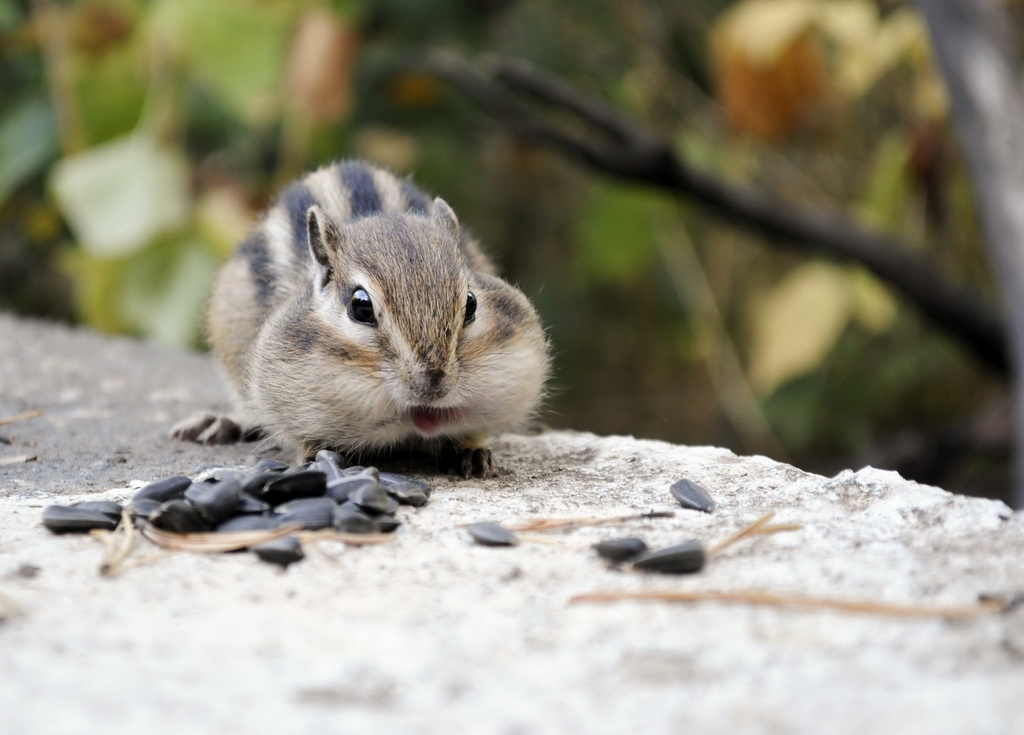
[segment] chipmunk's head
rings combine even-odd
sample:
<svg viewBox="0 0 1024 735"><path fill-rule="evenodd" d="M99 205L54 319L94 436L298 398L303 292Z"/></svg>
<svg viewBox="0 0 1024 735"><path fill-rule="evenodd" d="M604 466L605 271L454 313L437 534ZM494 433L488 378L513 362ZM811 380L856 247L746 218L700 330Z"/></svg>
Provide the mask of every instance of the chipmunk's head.
<svg viewBox="0 0 1024 735"><path fill-rule="evenodd" d="M338 356L340 366L365 370L360 389L368 392L359 402L374 407L381 437L415 434L425 437L470 435L509 426L508 416L524 417L538 404L547 367L547 347L537 316L523 294L499 278L473 271L461 240L458 220L450 207L439 197L425 214L384 212L338 224L314 204L307 211L308 242L315 272L313 308L326 329L332 331L332 353Z"/></svg>

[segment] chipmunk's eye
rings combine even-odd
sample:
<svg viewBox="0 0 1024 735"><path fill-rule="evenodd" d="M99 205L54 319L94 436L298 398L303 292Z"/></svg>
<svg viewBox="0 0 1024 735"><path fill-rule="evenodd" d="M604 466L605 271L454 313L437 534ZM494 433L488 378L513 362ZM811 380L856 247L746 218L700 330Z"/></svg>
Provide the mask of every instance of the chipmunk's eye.
<svg viewBox="0 0 1024 735"><path fill-rule="evenodd" d="M357 322L371 326L376 326L377 323L372 303L367 292L361 288L357 288L352 294L350 299L348 311L350 318Z"/></svg>
<svg viewBox="0 0 1024 735"><path fill-rule="evenodd" d="M477 306L477 302L474 294L470 291L467 296L464 318L464 325L468 325L474 321Z"/></svg>

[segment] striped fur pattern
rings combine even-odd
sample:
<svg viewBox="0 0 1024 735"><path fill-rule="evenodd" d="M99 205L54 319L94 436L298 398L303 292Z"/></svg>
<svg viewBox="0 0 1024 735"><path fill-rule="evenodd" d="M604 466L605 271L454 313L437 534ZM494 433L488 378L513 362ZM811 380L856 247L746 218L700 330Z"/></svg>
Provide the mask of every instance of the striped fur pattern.
<svg viewBox="0 0 1024 735"><path fill-rule="evenodd" d="M246 422L261 427L272 439L303 457L325 447L351 453L413 443L454 444L457 448L478 449L488 435L514 427L537 410L548 368L548 347L538 317L524 294L498 277L473 240L462 233L455 215L445 201L427 196L410 181L361 161L346 161L319 169L287 187L220 271L214 285L208 317L208 339L239 398ZM358 322L350 308L354 295L371 300L375 324ZM467 320L470 292L476 300L475 316Z"/></svg>

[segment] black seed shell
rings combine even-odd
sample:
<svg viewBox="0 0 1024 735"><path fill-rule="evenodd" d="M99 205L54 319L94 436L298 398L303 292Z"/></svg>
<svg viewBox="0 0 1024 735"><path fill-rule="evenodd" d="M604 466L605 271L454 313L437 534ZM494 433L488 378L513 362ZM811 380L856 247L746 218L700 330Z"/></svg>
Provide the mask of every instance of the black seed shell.
<svg viewBox="0 0 1024 735"><path fill-rule="evenodd" d="M153 525L164 530L181 533L206 532L212 530L211 524L202 517L196 507L184 500L171 500L162 504L160 508L150 515L149 520Z"/></svg>
<svg viewBox="0 0 1024 735"><path fill-rule="evenodd" d="M113 520L120 520L123 509L122 505L113 501L95 500L97 501L83 501L71 504L71 507L86 510L91 510L100 512L108 516Z"/></svg>
<svg viewBox="0 0 1024 735"><path fill-rule="evenodd" d="M325 475L328 485L344 477L341 469L333 463L326 460L319 459L310 465L310 469L323 472Z"/></svg>
<svg viewBox="0 0 1024 735"><path fill-rule="evenodd" d="M287 501L304 497L315 497L324 495L326 488L326 476L322 472L310 470L301 470L296 472L284 474L272 480L259 491L251 493L257 497L275 506Z"/></svg>
<svg viewBox="0 0 1024 735"><path fill-rule="evenodd" d="M212 483L236 480L242 485L252 477L253 473L245 470L231 469L224 468L216 470L204 481Z"/></svg>
<svg viewBox="0 0 1024 735"><path fill-rule="evenodd" d="M240 496L238 505L235 511L236 514L260 514L270 510L271 506L267 503L243 492Z"/></svg>
<svg viewBox="0 0 1024 735"><path fill-rule="evenodd" d="M376 513L385 513L392 512L391 499L383 487L376 483L372 485L365 485L353 491L348 494L348 501L353 503L368 511Z"/></svg>
<svg viewBox="0 0 1024 735"><path fill-rule="evenodd" d="M373 518L373 520L378 527L379 532L384 533L389 533L393 532L401 525L401 521L391 515L381 515Z"/></svg>
<svg viewBox="0 0 1024 735"><path fill-rule="evenodd" d="M358 475L354 476L343 476L336 480L329 482L326 491L326 496L331 498L340 503L349 500L351 493L364 488L371 489L378 486L377 482L374 478L367 475Z"/></svg>
<svg viewBox="0 0 1024 735"><path fill-rule="evenodd" d="M289 469L289 465L285 462L279 460L268 458L263 458L254 467L255 472L259 473L270 472L282 472Z"/></svg>
<svg viewBox="0 0 1024 735"><path fill-rule="evenodd" d="M251 551L262 561L279 565L286 568L291 564L303 559L304 555L301 545L297 538L289 535L268 541L251 547Z"/></svg>
<svg viewBox="0 0 1024 735"><path fill-rule="evenodd" d="M615 562L626 561L646 551L648 547L644 541L638 538L629 537L606 540L593 545L594 549L600 557Z"/></svg>
<svg viewBox="0 0 1024 735"><path fill-rule="evenodd" d="M688 479L684 478L671 485L670 492L683 508L696 510L711 513L715 507L716 503L705 489Z"/></svg>
<svg viewBox="0 0 1024 735"><path fill-rule="evenodd" d="M419 483L409 482L399 482L391 484L381 483L387 493L401 504L408 505L415 507L421 507L427 504L429 499L428 495Z"/></svg>
<svg viewBox="0 0 1024 735"><path fill-rule="evenodd" d="M171 500L183 498L185 490L193 483L190 478L182 476L175 476L146 485L133 496L133 500L151 499L162 503Z"/></svg>
<svg viewBox="0 0 1024 735"><path fill-rule="evenodd" d="M339 453L329 450L319 450L315 456L315 463L320 464L329 465L335 468L339 473L345 469L346 465L346 461Z"/></svg>
<svg viewBox="0 0 1024 735"><path fill-rule="evenodd" d="M133 518L147 520L161 507L162 502L149 498L132 499L126 507Z"/></svg>
<svg viewBox="0 0 1024 735"><path fill-rule="evenodd" d="M466 525L466 529L476 543L487 546L513 546L518 544L518 538L512 533L497 523L487 522L477 522Z"/></svg>
<svg viewBox="0 0 1024 735"><path fill-rule="evenodd" d="M85 533L93 529L114 530L119 522L100 510L94 510L58 505L51 505L44 509L42 516L43 525L54 534L75 533Z"/></svg>
<svg viewBox="0 0 1024 735"><path fill-rule="evenodd" d="M317 530L330 527L337 504L329 498L321 497L317 498L307 498L291 501L278 507L275 512L280 512L277 516L278 526L296 525L306 530Z"/></svg>
<svg viewBox="0 0 1024 735"><path fill-rule="evenodd" d="M335 510L333 516L333 527L339 531L349 533L377 533L380 529L377 522L355 505L351 503L344 503Z"/></svg>
<svg viewBox="0 0 1024 735"><path fill-rule="evenodd" d="M388 492L394 495L392 488L411 485L418 487L428 498L432 491L431 486L425 481L394 473L386 472L379 473L379 480Z"/></svg>
<svg viewBox="0 0 1024 735"><path fill-rule="evenodd" d="M236 513L240 503L241 493L241 485L238 479L230 479L212 483L194 483L185 491L185 499L193 505L207 522L214 526L226 520Z"/></svg>
<svg viewBox="0 0 1024 735"><path fill-rule="evenodd" d="M278 517L274 516L250 515L240 515L229 519L218 525L215 530L218 532L233 532L263 530L272 530L278 527Z"/></svg>
<svg viewBox="0 0 1024 735"><path fill-rule="evenodd" d="M677 545L657 550L646 554L633 562L633 567L640 570L669 574L683 574L697 572L703 568L706 558L703 546L699 541L691 540Z"/></svg>
<svg viewBox="0 0 1024 735"><path fill-rule="evenodd" d="M275 471L268 471L259 473L253 476L242 485L242 492L251 496L259 498L263 493L265 488L268 483L283 476L283 472Z"/></svg>

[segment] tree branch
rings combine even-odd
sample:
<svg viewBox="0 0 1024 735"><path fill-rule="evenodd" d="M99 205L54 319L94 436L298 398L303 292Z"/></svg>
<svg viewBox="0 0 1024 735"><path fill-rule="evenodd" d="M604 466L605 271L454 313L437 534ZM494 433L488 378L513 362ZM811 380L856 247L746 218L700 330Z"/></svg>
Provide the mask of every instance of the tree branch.
<svg viewBox="0 0 1024 735"><path fill-rule="evenodd" d="M761 232L779 245L860 264L887 283L941 329L959 339L980 360L1004 375L1009 370L1002 322L981 297L962 288L896 238L868 230L840 212L823 212L787 203L754 188L731 183L691 167L678 156L672 146L610 106L519 60L487 57L477 66L451 53L437 53L427 61L428 70L454 85L490 114L504 120L515 134L559 150L591 167L624 180L651 185L704 204L723 218ZM516 90L565 114L574 126L572 131L536 113L515 94Z"/></svg>

